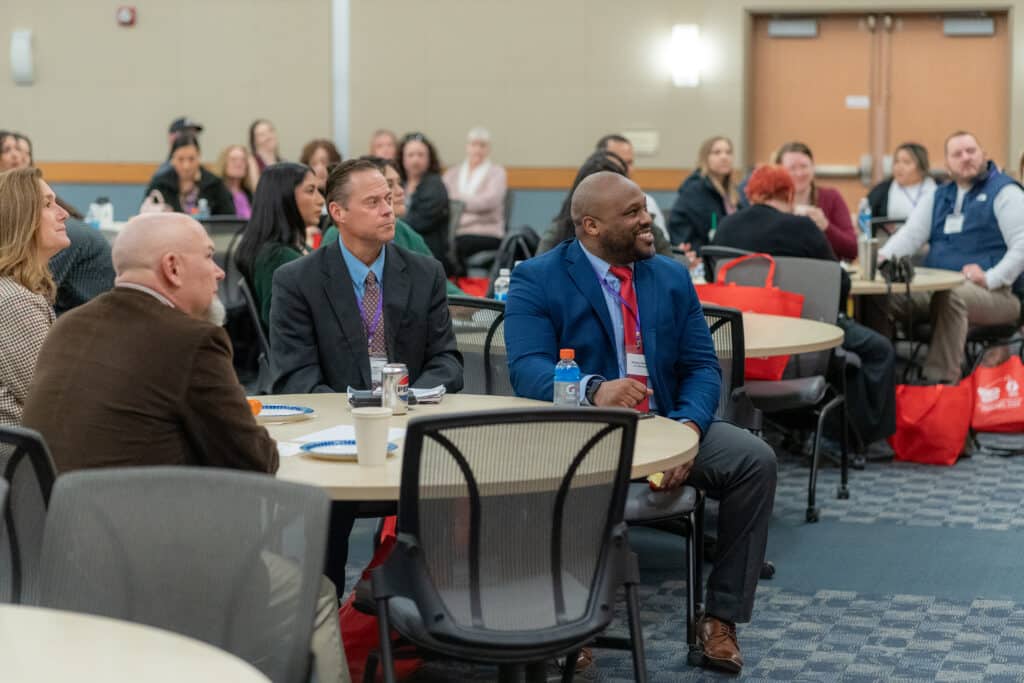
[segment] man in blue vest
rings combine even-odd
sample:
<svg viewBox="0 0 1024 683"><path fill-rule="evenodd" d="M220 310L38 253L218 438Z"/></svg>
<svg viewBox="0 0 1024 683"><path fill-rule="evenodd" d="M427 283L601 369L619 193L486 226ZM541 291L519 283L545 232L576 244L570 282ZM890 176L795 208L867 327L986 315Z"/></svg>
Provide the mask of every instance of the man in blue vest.
<svg viewBox="0 0 1024 683"><path fill-rule="evenodd" d="M1024 188L990 161L973 133L958 131L948 137L945 144L945 158L951 181L920 201L903 226L880 250L880 260L911 255L926 243L931 246L924 266L962 272L965 282L953 290L925 294L914 294L909 303L905 297L891 297L891 305L896 316L906 316L908 305L914 317L931 317L933 333L923 371L926 380L940 382L956 382L960 378L968 325L1014 324L1019 318L1021 303L1014 291L1024 269Z"/></svg>

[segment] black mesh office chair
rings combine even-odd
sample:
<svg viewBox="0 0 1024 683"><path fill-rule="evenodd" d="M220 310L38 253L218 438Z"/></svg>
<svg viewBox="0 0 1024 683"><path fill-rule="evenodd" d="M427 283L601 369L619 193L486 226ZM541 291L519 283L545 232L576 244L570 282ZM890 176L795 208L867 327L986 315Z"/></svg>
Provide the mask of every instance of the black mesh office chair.
<svg viewBox="0 0 1024 683"><path fill-rule="evenodd" d="M490 395L515 396L509 377L503 327L505 302L483 298L464 296L448 296L449 311L457 344L464 360L464 392Z"/></svg>
<svg viewBox="0 0 1024 683"><path fill-rule="evenodd" d="M636 432L636 415L629 410L559 409L487 411L409 420L406 436L398 517L397 542L389 559L371 575L378 609L382 660L386 682L395 680L389 635L391 627L421 648L453 658L499 665L503 680L519 666L527 665L530 680L545 680L543 661L564 654L570 662L610 624L617 590L624 587L636 680L647 680L637 597L638 567L629 546L623 512ZM567 666L562 681L572 681L573 669ZM368 661L367 680L374 675Z"/></svg>

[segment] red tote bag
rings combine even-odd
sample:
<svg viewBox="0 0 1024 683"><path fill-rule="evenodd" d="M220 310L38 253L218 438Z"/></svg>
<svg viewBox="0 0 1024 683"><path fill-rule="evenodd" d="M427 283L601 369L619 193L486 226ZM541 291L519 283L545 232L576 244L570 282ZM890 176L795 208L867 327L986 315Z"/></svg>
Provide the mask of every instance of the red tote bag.
<svg viewBox="0 0 1024 683"><path fill-rule="evenodd" d="M801 317L804 300L803 295L782 290L773 285L776 264L771 255L763 253L755 253L736 258L720 266L717 270L716 283L695 285L700 301L738 309L742 311L791 317ZM755 358L747 357L745 363L745 379L774 381L781 380L790 355ZM737 264L754 259L763 259L770 262L764 285L760 287L739 285L725 282L728 271Z"/></svg>
<svg viewBox="0 0 1024 683"><path fill-rule="evenodd" d="M969 379L954 385L897 385L896 390L896 431L888 440L895 453L896 460L948 466L954 464L962 451L971 423L971 415L973 407L973 382Z"/></svg>
<svg viewBox="0 0 1024 683"><path fill-rule="evenodd" d="M1024 397L1021 392L1024 387L1024 364L1019 356L1012 356L996 367L979 366L972 375L974 394L973 415L971 425L974 430L979 432L1016 433L1024 432Z"/></svg>

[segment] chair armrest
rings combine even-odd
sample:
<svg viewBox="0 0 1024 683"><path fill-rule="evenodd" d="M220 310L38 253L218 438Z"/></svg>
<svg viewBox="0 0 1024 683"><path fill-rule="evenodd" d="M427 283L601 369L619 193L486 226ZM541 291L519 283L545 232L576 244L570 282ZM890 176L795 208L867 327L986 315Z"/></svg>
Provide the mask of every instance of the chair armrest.
<svg viewBox="0 0 1024 683"><path fill-rule="evenodd" d="M752 431L760 431L763 426L763 415L761 410L755 407L744 387L738 387L732 392L723 418L739 427Z"/></svg>

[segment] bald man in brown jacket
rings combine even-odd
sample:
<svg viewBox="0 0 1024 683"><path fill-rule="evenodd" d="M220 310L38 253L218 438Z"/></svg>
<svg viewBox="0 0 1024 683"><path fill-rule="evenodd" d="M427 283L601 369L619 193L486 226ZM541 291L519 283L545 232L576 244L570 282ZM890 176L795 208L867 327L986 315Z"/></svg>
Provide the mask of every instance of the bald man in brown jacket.
<svg viewBox="0 0 1024 683"><path fill-rule="evenodd" d="M199 465L274 473L279 465L276 445L264 428L255 422L232 367L230 342L225 330L209 320L222 311L216 296L217 285L224 275L212 258L214 247L202 226L182 214L141 216L130 222L116 242L112 255L117 277L114 289L60 317L42 347L22 423L44 435L60 472L97 467L149 465Z"/></svg>

